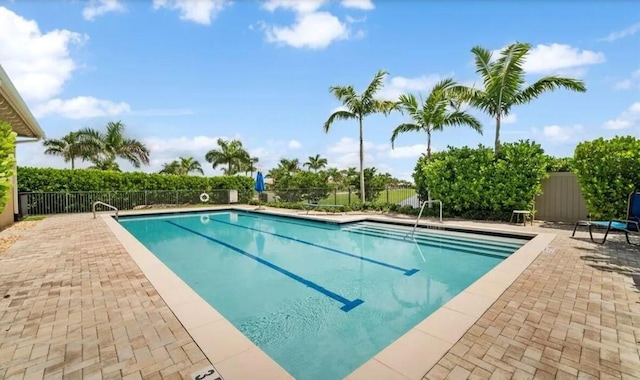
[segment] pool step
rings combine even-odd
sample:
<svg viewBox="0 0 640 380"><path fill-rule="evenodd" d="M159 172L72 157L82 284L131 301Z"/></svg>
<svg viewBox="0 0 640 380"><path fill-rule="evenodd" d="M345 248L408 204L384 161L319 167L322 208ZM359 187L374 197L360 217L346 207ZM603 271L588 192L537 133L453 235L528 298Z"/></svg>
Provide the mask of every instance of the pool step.
<svg viewBox="0 0 640 380"><path fill-rule="evenodd" d="M483 249L482 245L476 245L474 246L457 244L448 240L437 241L432 238L430 239L425 239L417 235L413 238L408 234L401 235L387 231L374 230L363 228L358 228L353 226L342 229L344 231L369 236L378 237L400 241L407 243L414 244L416 243L424 247L429 247L452 250L454 251L491 257L503 259L507 257L516 250L515 249L507 250L497 250L494 248L489 248Z"/></svg>
<svg viewBox="0 0 640 380"><path fill-rule="evenodd" d="M513 252L522 246L524 242L520 243L505 241L491 240L480 238L475 239L470 237L455 235L424 229L417 229L413 235L415 238L419 237L427 239L432 239L434 238L438 241L448 240L458 244L466 244L475 247L479 245L494 248L500 250L508 250L509 252ZM383 226L374 224L363 223L352 226L356 228L364 228L374 230L383 231L387 233L393 233L403 237L411 233L412 229L408 228Z"/></svg>

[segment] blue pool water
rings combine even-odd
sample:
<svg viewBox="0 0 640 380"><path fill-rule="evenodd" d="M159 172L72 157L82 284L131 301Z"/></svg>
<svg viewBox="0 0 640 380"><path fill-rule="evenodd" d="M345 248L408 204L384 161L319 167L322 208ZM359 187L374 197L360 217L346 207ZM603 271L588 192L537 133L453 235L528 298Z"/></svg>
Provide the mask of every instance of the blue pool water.
<svg viewBox="0 0 640 380"><path fill-rule="evenodd" d="M237 328L297 379L339 379L347 375L417 324L524 244L525 240L489 237L476 234L419 229L413 239L406 237L411 228L371 222L362 222L340 225L237 211L219 212L180 214L121 218L120 223L175 273Z"/></svg>

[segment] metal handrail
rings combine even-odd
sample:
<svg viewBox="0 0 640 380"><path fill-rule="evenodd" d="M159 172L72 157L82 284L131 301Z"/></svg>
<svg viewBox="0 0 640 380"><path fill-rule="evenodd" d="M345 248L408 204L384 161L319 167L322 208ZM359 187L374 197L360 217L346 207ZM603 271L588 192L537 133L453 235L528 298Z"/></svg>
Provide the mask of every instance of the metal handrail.
<svg viewBox="0 0 640 380"><path fill-rule="evenodd" d="M94 218L95 220L96 216L96 206L98 205L102 205L109 208L113 210L115 210L115 217L117 221L118 219L118 208L104 202L98 201L97 201L92 204L93 219Z"/></svg>
<svg viewBox="0 0 640 380"><path fill-rule="evenodd" d="M426 205L437 202L438 204L439 202L439 207L440 211L439 218L440 223L443 223L442 216L443 203L439 200L427 200L429 201L424 201L422 205L418 216L415 222L411 235L413 237L419 221L421 218L423 212Z"/></svg>

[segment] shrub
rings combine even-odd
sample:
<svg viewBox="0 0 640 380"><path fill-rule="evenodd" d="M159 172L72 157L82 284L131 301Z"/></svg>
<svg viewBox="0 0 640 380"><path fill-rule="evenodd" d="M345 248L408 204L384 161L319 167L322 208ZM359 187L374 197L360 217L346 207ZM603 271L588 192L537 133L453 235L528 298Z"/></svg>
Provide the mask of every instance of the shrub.
<svg viewBox="0 0 640 380"><path fill-rule="evenodd" d="M5 122L0 122L0 211L4 209L10 198L10 191L12 187L12 178L14 174L15 161L15 142L16 134L12 129L11 125Z"/></svg>
<svg viewBox="0 0 640 380"><path fill-rule="evenodd" d="M386 175L377 173L377 168L364 168L366 202L372 202L376 200L381 192L385 190L389 181ZM360 175L350 178L350 185L356 189L356 194L361 200L360 183Z"/></svg>
<svg viewBox="0 0 640 380"><path fill-rule="evenodd" d="M547 160L546 171L550 173L555 172L573 172L573 158L568 157L559 158L551 156L547 156Z"/></svg>
<svg viewBox="0 0 640 380"><path fill-rule="evenodd" d="M140 172L121 172L80 169L63 169L18 167L18 192L57 193L31 197L31 208L41 213L80 212L90 211L88 205L98 200L105 201L121 209L129 209L138 205L166 203L173 204L200 203L199 196L203 191L210 195L210 203L228 203L227 192L217 191L234 189L238 190L238 203L246 203L254 196L253 179L249 177L233 176L204 177L156 174L148 174Z"/></svg>
<svg viewBox="0 0 640 380"><path fill-rule="evenodd" d="M627 209L628 194L636 188L640 188L640 140L632 136L618 136L608 140L601 138L595 140L582 142L576 148L574 154L574 163L576 175L592 217L597 218L617 218L626 217Z"/></svg>
<svg viewBox="0 0 640 380"><path fill-rule="evenodd" d="M273 187L273 189L282 202L298 202L302 200L310 202L317 202L327 197L331 189L328 183L328 176L325 171L317 173L304 171L300 171L290 174L284 174L280 176Z"/></svg>
<svg viewBox="0 0 640 380"><path fill-rule="evenodd" d="M501 145L500 153L497 157L492 149L481 145L476 150L468 147L459 148L449 147L447 151L437 152L428 159L424 156L418 160L413 176L417 187L418 196L422 200L427 199L427 189L431 189L431 197L442 201L445 212L448 216L457 216L473 219L489 219L508 220L513 209L532 209L535 196L541 193L541 180L546 177L546 168L547 160L541 146L527 140L514 143L506 143Z"/></svg>

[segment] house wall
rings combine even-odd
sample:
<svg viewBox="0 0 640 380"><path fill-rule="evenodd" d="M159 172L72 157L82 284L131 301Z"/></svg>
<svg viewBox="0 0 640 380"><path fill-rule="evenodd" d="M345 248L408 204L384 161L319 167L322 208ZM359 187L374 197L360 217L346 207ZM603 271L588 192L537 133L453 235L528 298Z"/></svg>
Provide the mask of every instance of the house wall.
<svg viewBox="0 0 640 380"><path fill-rule="evenodd" d="M4 210L0 215L0 228L10 225L14 222L14 216L17 212L17 209L14 207L15 205L16 176L14 174L13 181L14 186L9 190L9 198Z"/></svg>

